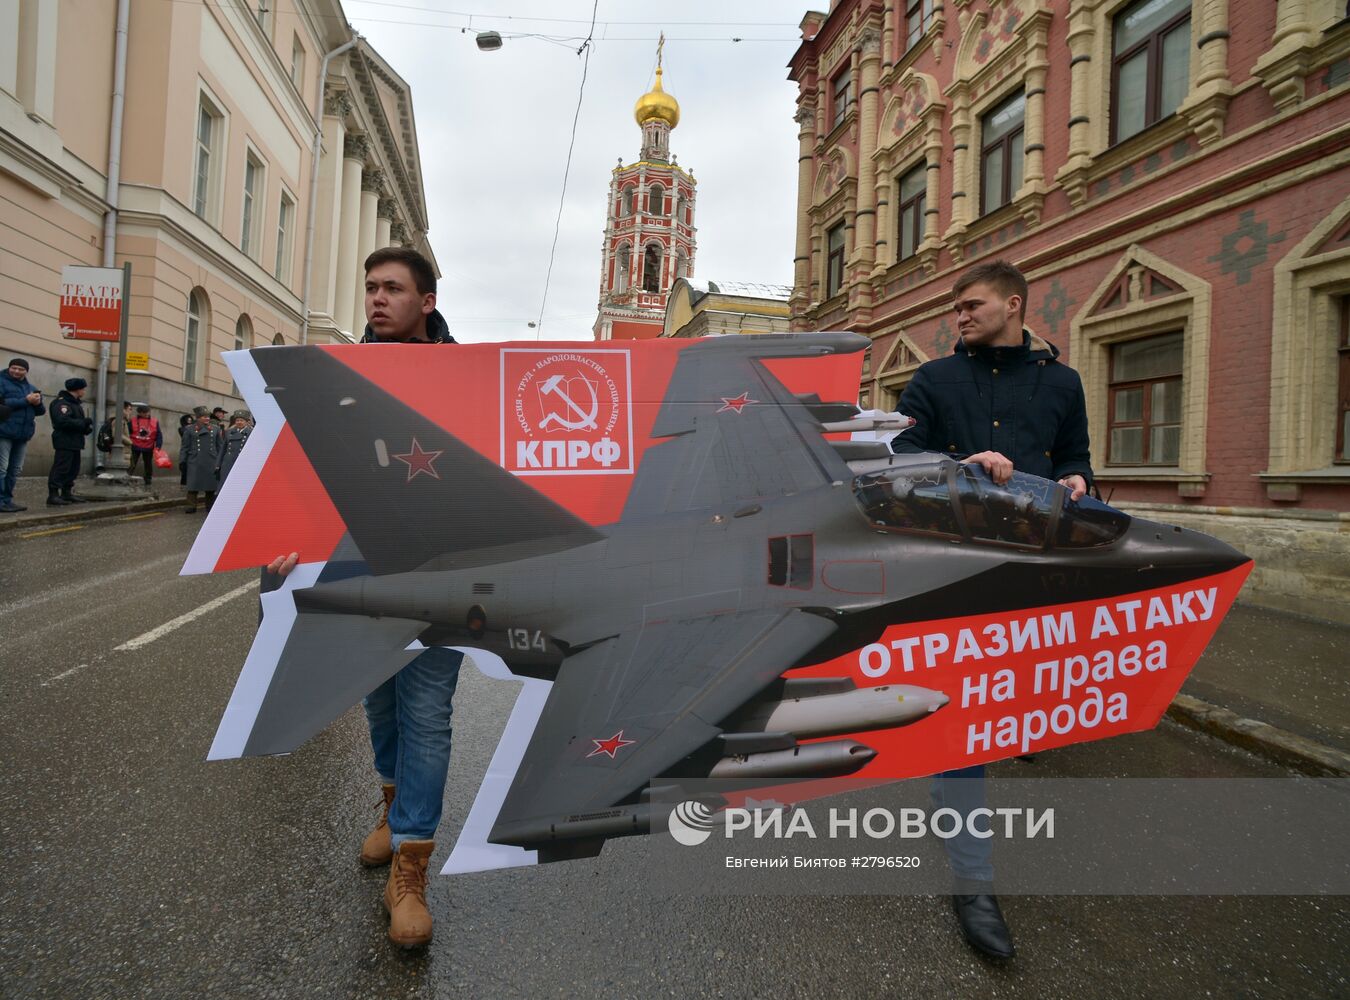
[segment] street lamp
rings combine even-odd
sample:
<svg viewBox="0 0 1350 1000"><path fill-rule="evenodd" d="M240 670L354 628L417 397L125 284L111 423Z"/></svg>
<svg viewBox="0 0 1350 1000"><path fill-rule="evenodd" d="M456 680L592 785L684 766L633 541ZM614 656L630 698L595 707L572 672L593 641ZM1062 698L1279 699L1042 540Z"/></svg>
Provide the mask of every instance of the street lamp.
<svg viewBox="0 0 1350 1000"><path fill-rule="evenodd" d="M476 43L478 48L483 51L495 51L501 48L503 43L500 33L491 30L480 32L476 35Z"/></svg>

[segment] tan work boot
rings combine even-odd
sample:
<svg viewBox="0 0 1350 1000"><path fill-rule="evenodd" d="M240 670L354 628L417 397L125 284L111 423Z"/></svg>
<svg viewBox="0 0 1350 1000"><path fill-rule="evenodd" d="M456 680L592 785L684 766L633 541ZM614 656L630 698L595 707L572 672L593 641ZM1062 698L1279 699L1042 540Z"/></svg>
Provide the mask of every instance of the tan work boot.
<svg viewBox="0 0 1350 1000"><path fill-rule="evenodd" d="M435 846L432 840L404 840L393 855L390 874L383 898L384 905L390 916L389 937L395 944L407 948L425 945L432 938L432 918L426 905L425 894L428 863Z"/></svg>
<svg viewBox="0 0 1350 1000"><path fill-rule="evenodd" d="M388 813L395 796L395 784L382 784L382 792L381 817L376 827L366 836L361 847L360 856L360 863L369 867L381 866L390 863L392 853L390 831L388 825Z"/></svg>

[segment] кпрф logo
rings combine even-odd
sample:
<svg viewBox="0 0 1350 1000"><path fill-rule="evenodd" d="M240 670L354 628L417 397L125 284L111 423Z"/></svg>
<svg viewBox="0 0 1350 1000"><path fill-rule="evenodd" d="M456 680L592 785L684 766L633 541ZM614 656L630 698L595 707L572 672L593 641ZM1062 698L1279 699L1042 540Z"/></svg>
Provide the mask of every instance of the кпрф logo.
<svg viewBox="0 0 1350 1000"><path fill-rule="evenodd" d="M696 846L706 841L711 835L713 810L701 802L691 800L679 803L668 815L668 827L673 838L683 846Z"/></svg>

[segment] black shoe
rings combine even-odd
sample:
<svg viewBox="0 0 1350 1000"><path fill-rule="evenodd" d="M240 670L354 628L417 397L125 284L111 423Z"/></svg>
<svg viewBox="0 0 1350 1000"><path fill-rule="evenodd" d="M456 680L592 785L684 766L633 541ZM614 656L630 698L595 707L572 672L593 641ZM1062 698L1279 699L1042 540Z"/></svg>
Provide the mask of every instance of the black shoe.
<svg viewBox="0 0 1350 1000"><path fill-rule="evenodd" d="M27 507L10 501L0 505L0 513L17 513L28 509Z"/></svg>
<svg viewBox="0 0 1350 1000"><path fill-rule="evenodd" d="M197 509L195 506L191 506L184 508L184 514L192 514L196 513Z"/></svg>
<svg viewBox="0 0 1350 1000"><path fill-rule="evenodd" d="M70 505L72 502L65 499L56 493L53 493L48 496L46 503L49 506L61 506Z"/></svg>
<svg viewBox="0 0 1350 1000"><path fill-rule="evenodd" d="M72 504L90 502L85 498L74 495L72 492L66 491L62 493L62 498Z"/></svg>
<svg viewBox="0 0 1350 1000"><path fill-rule="evenodd" d="M1010 933L995 896L988 893L971 895L952 895L953 906L966 941L977 951L991 959L1011 959L1015 953Z"/></svg>

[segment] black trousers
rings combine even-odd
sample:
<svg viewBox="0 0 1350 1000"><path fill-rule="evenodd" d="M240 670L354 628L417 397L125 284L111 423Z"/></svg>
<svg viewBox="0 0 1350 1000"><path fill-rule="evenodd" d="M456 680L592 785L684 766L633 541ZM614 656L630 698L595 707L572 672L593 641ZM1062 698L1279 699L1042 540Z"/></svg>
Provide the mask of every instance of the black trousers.
<svg viewBox="0 0 1350 1000"><path fill-rule="evenodd" d="M77 450L55 449L54 458L48 479L49 491L55 492L71 488L77 477L79 472L81 452Z"/></svg>
<svg viewBox="0 0 1350 1000"><path fill-rule="evenodd" d="M149 484L152 479L154 465L153 460L153 451L142 451L132 448L128 475L134 475L138 459L143 459L143 478L145 483Z"/></svg>

